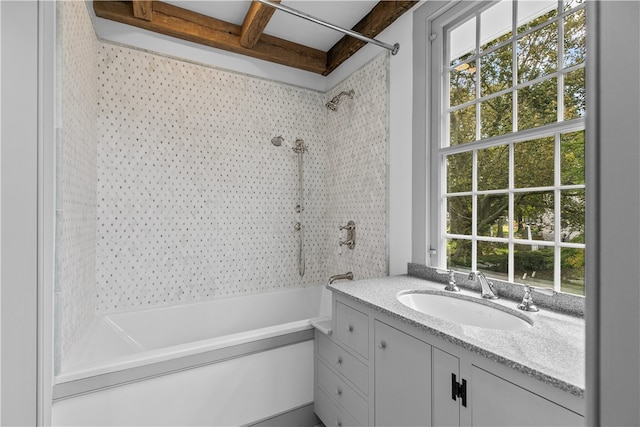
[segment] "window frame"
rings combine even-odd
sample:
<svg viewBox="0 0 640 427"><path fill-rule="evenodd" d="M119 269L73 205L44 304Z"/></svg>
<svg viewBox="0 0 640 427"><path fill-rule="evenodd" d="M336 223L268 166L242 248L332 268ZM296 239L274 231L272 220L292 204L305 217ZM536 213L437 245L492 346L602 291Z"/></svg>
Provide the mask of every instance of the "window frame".
<svg viewBox="0 0 640 427"><path fill-rule="evenodd" d="M511 35L508 40L497 43L484 51L479 51L479 26L476 26L475 52L463 62L476 61L475 96L473 100L449 107L449 71L456 67L451 66L445 35L448 28L455 28L473 17L479 18L481 12L498 3L485 1L459 2L427 22L428 45L426 61L427 77L426 83L430 96L427 102L427 148L430 170L427 174L427 189L431 202L427 216L427 240L429 247L430 266L446 269L447 257L447 238L460 237L446 232L446 195L446 155L471 151L473 163L472 192L450 194L472 196L473 209L472 234L464 237L472 242L472 261L471 270L477 270L477 255L476 250L478 241L497 241L508 244L508 282L514 282L514 245L533 245L554 247L554 290L561 293L561 248L585 249L585 244L563 242L561 234L560 195L563 190L586 190L586 185L562 185L560 177L560 135L578 131L585 131L585 117L564 120L564 76L575 70L586 68L586 61L564 68L563 52L558 52L556 68L554 72L520 83L517 73L516 47L519 40L549 25L558 24L559 45L564 47L564 18L586 8L584 4L562 11L562 0L558 0L558 12L555 17L519 33L516 8L513 8ZM525 240L515 238L511 221L507 238L494 238L476 235L476 196L488 193L477 189L477 154L478 150L507 144L509 151L509 184L507 189L498 191L509 195L509 219L514 217L514 193L523 192L552 191L554 195L554 241ZM521 189L514 186L514 144L550 136L554 138L554 186ZM518 131L517 112L517 94L519 89L557 78L557 121L542 126ZM508 88L481 97L479 84L480 74L478 70L482 56L498 50L509 44L513 45L512 81ZM512 93L512 132L479 140L481 102L506 93ZM450 146L448 140L449 112L476 104L476 141Z"/></svg>

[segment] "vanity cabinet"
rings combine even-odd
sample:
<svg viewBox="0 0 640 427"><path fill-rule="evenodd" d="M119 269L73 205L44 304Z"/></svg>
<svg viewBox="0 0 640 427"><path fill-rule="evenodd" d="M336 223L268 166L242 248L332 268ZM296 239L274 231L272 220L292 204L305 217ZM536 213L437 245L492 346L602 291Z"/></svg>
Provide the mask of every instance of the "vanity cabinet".
<svg viewBox="0 0 640 427"><path fill-rule="evenodd" d="M335 316L332 335L326 335L316 330L315 349L315 374L314 409L316 414L326 426L344 427L349 426L371 426L369 396L371 392L369 353L369 325L370 319L368 315L354 308L338 302L334 307Z"/></svg>
<svg viewBox="0 0 640 427"><path fill-rule="evenodd" d="M431 419L434 426L460 426L460 406L466 407L467 403L465 390L460 387L466 387L466 380L460 377L460 373L459 359L452 355L437 348L432 348L432 370L433 376L432 387L433 393Z"/></svg>
<svg viewBox="0 0 640 427"><path fill-rule="evenodd" d="M375 320L375 352L374 359L375 367L374 371L375 383L375 425L382 427L397 425L402 426L430 426L431 392L431 346L417 339L386 324Z"/></svg>
<svg viewBox="0 0 640 427"><path fill-rule="evenodd" d="M472 420L474 426L552 426L577 426L584 425L584 418L576 413L565 408L543 397L476 366L472 366L472 378L469 396L473 410Z"/></svg>
<svg viewBox="0 0 640 427"><path fill-rule="evenodd" d="M383 313L339 295L334 295L334 332L332 337L316 332L316 413L327 426L365 425L386 426L539 426L543 425L566 426L584 425L584 400L520 373Z"/></svg>

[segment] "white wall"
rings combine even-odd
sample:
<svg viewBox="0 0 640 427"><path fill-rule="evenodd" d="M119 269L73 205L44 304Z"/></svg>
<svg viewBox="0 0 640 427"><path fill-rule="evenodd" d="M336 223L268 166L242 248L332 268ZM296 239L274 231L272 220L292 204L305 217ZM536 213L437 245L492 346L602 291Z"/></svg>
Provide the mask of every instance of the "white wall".
<svg viewBox="0 0 640 427"><path fill-rule="evenodd" d="M1 47L2 63L0 89L2 93L1 106L1 197L0 207L1 267L0 307L1 321L1 362L0 405L2 409L0 425L36 425L37 342L38 238L37 207L38 192L38 3L26 2L1 2Z"/></svg>
<svg viewBox="0 0 640 427"><path fill-rule="evenodd" d="M589 3L588 25L596 25L596 36L588 38L588 49L587 115L587 191L587 311L587 419L590 425L621 426L636 426L640 425L640 295L640 176L640 86L638 78L640 74L640 1L605 1Z"/></svg>
<svg viewBox="0 0 640 427"><path fill-rule="evenodd" d="M56 266L55 311L57 332L56 337L56 361L61 360L69 349L84 333L93 319L95 308L95 277L96 227L97 147L98 75L97 56L98 43L84 2L72 1L61 1L56 3L58 10L57 52L58 56L58 97L56 155L56 238L55 246Z"/></svg>

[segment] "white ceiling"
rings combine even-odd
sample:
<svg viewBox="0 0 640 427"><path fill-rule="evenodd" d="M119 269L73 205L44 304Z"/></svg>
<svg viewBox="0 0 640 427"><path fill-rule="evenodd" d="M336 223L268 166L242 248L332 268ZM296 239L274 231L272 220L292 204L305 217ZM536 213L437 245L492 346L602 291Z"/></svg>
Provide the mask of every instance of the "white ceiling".
<svg viewBox="0 0 640 427"><path fill-rule="evenodd" d="M334 44L342 38L343 34L320 25L292 15L280 10L276 10L265 30L267 34L325 51L329 50ZM364 0L350 0L346 1L332 0L283 0L282 4L349 30L376 5L378 1ZM249 0L217 0L213 1L191 0L174 0L165 2L212 17L236 24L241 25L251 3Z"/></svg>

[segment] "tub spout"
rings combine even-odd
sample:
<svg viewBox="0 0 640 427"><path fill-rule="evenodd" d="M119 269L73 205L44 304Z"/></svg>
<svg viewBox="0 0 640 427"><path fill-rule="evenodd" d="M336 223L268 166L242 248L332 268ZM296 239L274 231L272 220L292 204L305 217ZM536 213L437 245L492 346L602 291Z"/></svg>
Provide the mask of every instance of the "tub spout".
<svg viewBox="0 0 640 427"><path fill-rule="evenodd" d="M338 274L330 277L329 280L329 284L331 284L338 280L353 280L353 276L354 277L352 272L347 272L349 273L342 274Z"/></svg>

